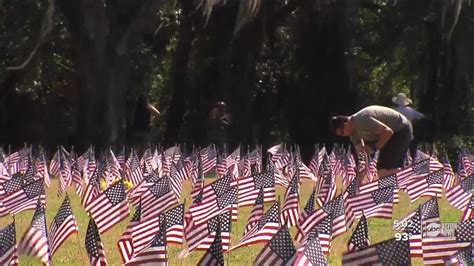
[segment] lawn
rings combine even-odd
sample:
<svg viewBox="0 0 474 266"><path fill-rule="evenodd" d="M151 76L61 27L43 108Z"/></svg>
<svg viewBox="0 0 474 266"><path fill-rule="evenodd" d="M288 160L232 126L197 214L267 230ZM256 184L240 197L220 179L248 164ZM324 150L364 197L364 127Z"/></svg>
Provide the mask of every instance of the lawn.
<svg viewBox="0 0 474 266"><path fill-rule="evenodd" d="M84 245L85 234L89 219L80 203L80 199L74 192L73 188L69 188L68 192L70 196L73 211L79 226L79 235L73 235L62 245L53 257L53 265L89 265L88 259ZM408 196L401 192L400 199L400 204L395 205L393 212L393 220L378 219L369 219L370 241L376 243L393 237L392 225L394 220L400 219L416 208L420 204L428 200L427 198L420 199L414 204L410 206ZM106 250L106 254L109 265L120 265L121 261L116 244L131 218L131 216L101 236ZM255 258L264 245L254 245L235 250L224 256L229 265L252 265ZM332 240L331 252L328 258L330 265L341 265L342 254L346 251L348 241L355 226L349 231ZM49 226L65 196L58 198L56 194L58 181L53 179L51 187L47 189L47 221ZM180 262L178 256L183 247L172 245L168 247L169 265L195 265L204 252L194 252ZM439 202L441 217L442 222L458 222L463 211L452 208L444 196ZM239 208L239 217L238 222L232 224L232 243L236 243L243 234L243 230L252 207ZM33 211L26 211L16 216L17 240L18 242L31 222ZM304 207L309 197L313 187L310 181L305 180L301 187L300 208ZM21 256L20 265L41 265L39 259ZM186 181L183 191L187 207L191 203L190 196L190 183ZM0 219L0 224L3 226L11 222L12 217L4 217ZM283 202L285 190L277 186L277 193ZM414 265L423 265L421 258L412 261ZM291 232L294 237L296 229L292 227ZM206 179L207 184L213 179ZM267 204L267 208L272 204Z"/></svg>

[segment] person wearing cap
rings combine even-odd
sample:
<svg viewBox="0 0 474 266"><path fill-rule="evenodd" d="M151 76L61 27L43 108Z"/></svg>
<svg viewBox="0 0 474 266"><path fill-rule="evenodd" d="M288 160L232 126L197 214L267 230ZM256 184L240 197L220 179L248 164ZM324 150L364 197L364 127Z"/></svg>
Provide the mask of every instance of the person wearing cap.
<svg viewBox="0 0 474 266"><path fill-rule="evenodd" d="M375 150L379 150L379 155L377 163L378 177L382 177L393 174L400 170L404 165L404 160L406 153L413 138L412 124L404 115L390 108L381 106L373 105L362 109L356 113L350 116L339 115L331 118L330 125L332 132L339 136L349 136L355 147L357 152L365 151L371 154L375 152Z"/></svg>
<svg viewBox="0 0 474 266"><path fill-rule="evenodd" d="M396 104L398 106L393 109L403 114L411 123L415 123L417 120L421 120L426 116L422 113L417 111L413 108L408 105L412 105L412 100L409 98L403 93L398 93L396 96L392 97L392 102ZM411 143L409 148L411 157L415 159L417 147L417 143L416 139L413 139Z"/></svg>
<svg viewBox="0 0 474 266"><path fill-rule="evenodd" d="M226 105L224 101L219 101L211 110L208 120L208 137L210 142L215 144L217 149L221 152L227 140L227 129L231 123L230 115L226 111Z"/></svg>
<svg viewBox="0 0 474 266"><path fill-rule="evenodd" d="M408 105L412 104L412 100L407 97L404 93L398 93L396 97L392 97L392 102L396 104L398 106L393 109L403 114L410 122L424 118L424 114L421 113L417 111L413 108Z"/></svg>

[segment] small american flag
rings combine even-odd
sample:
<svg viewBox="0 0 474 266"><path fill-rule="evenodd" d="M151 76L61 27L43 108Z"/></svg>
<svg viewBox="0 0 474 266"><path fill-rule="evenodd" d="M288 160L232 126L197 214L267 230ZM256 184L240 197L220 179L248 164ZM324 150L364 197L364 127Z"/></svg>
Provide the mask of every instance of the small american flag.
<svg viewBox="0 0 474 266"><path fill-rule="evenodd" d="M331 201L335 195L336 189L335 181L335 177L333 173L330 161L328 156L324 156L323 160L320 165L318 175L319 180L317 184L317 191L318 195L317 202L320 206Z"/></svg>
<svg viewBox="0 0 474 266"><path fill-rule="evenodd" d="M282 226L257 256L255 260L254 265L286 265L290 263L294 260L294 256L296 252L291 236L286 226Z"/></svg>
<svg viewBox="0 0 474 266"><path fill-rule="evenodd" d="M38 176L43 178L44 181L46 186L49 187L51 183L49 173L47 167L47 163L45 158L44 151L43 149L40 149L39 155L36 161L37 174Z"/></svg>
<svg viewBox="0 0 474 266"><path fill-rule="evenodd" d="M160 221L165 223L166 235L168 244L183 244L185 223L184 216L184 211L185 207L184 204L181 204L161 214Z"/></svg>
<svg viewBox="0 0 474 266"><path fill-rule="evenodd" d="M70 165L68 160L65 156L61 156L61 152L60 154L59 161L60 166L59 171L59 179L60 183L57 195L60 196L67 188L71 183L71 170Z"/></svg>
<svg viewBox="0 0 474 266"><path fill-rule="evenodd" d="M124 219L128 217L129 213L129 209L126 197L124 185L122 179L119 182L111 186L98 196L86 207L86 211L90 212L90 216L96 221L99 232L103 233Z"/></svg>
<svg viewBox="0 0 474 266"><path fill-rule="evenodd" d="M305 235L307 235L309 231L323 219L330 215L332 221L332 230L331 234L333 238L343 233L352 225L354 218L353 214L349 208L345 206L345 201L342 194L330 202L322 206L323 207L310 215L298 225L297 240L301 241Z"/></svg>
<svg viewBox="0 0 474 266"><path fill-rule="evenodd" d="M200 230L194 230L189 234L190 238L188 244L190 252L195 249L198 250L207 250L215 239L215 232L217 231L217 227L220 226L220 230L223 250L225 251L229 250L230 246L231 234L231 217L228 211L209 220L207 224L207 231L206 235L201 234L206 230L199 229L202 231L200 232L201 239L197 239L198 245L192 243L197 241L191 239L196 239L196 233ZM195 228L201 228L199 225Z"/></svg>
<svg viewBox="0 0 474 266"><path fill-rule="evenodd" d="M461 219L461 221L464 221L469 219L473 219L474 217L474 210L473 212L474 206L474 196L471 196L471 198L470 202L466 207L464 211L463 215Z"/></svg>
<svg viewBox="0 0 474 266"><path fill-rule="evenodd" d="M244 206L253 205L261 189L263 189L264 193L264 202L271 202L275 201L275 181L273 173L274 172L266 171L265 172L256 174L248 177L245 177L239 180L239 185L238 202L239 206Z"/></svg>
<svg viewBox="0 0 474 266"><path fill-rule="evenodd" d="M446 192L446 196L450 204L454 207L462 210L463 209L468 205L473 194L474 184L474 174L467 177L460 181L461 182L447 191Z"/></svg>
<svg viewBox="0 0 474 266"><path fill-rule="evenodd" d="M5 195L3 202L4 207L12 214L17 214L23 211L27 210L36 209L37 201L39 200L44 203L45 202L44 185L44 180L38 180L28 184L23 184L21 188L12 193Z"/></svg>
<svg viewBox="0 0 474 266"><path fill-rule="evenodd" d="M444 183L444 187L445 191L449 190L452 187L457 183L457 178L453 171L451 164L447 155L445 155L443 159L443 164L444 178L445 182Z"/></svg>
<svg viewBox="0 0 474 266"><path fill-rule="evenodd" d="M470 219L462 222L458 224L455 230L455 236L453 237L446 236L434 237L424 237L422 241L423 243L423 256L424 264L428 265L433 264L444 264L444 261L449 259L451 256L455 255L458 251L471 245L474 238L472 233L474 229L474 220Z"/></svg>
<svg viewBox="0 0 474 266"><path fill-rule="evenodd" d="M324 266L328 265L327 259L324 254L320 239L319 234L316 228L312 229L307 238L298 249L297 252L296 259L293 265L296 266L315 266L324 265Z"/></svg>
<svg viewBox="0 0 474 266"><path fill-rule="evenodd" d="M429 174L425 177L421 177L421 178L412 180L407 186L407 192L410 198L412 204L421 197L426 196L430 197L435 196L441 198L443 190L444 182L444 173L443 169L436 171Z"/></svg>
<svg viewBox="0 0 474 266"><path fill-rule="evenodd" d="M18 258L16 242L16 234L15 223L13 222L4 228L0 230L0 265L18 265Z"/></svg>
<svg viewBox="0 0 474 266"><path fill-rule="evenodd" d="M178 203L170 183L168 176L164 176L164 177L158 180L147 190L141 195L142 213L142 217L153 217L158 215L163 212L168 208Z"/></svg>
<svg viewBox="0 0 474 266"><path fill-rule="evenodd" d="M300 179L298 174L295 174L290 183L287 189L285 196L285 201L283 206L281 215L281 219L285 224L285 225L289 227L296 226L299 216L299 179Z"/></svg>
<svg viewBox="0 0 474 266"><path fill-rule="evenodd" d="M67 194L57 213L51 225L49 238L49 242L51 246L51 257L56 251L69 236L75 233L78 233L78 229L76 220L72 212L72 209L70 203L69 196L68 198Z"/></svg>
<svg viewBox="0 0 474 266"><path fill-rule="evenodd" d="M125 174L125 176L127 180L132 182L134 186L138 185L141 181L143 178L143 174L142 170L140 166L140 162L138 156L133 149L132 149L129 157L126 163Z"/></svg>
<svg viewBox="0 0 474 266"><path fill-rule="evenodd" d="M383 265L411 265L408 241L398 241L394 238L381 242L369 247L366 249L350 253L347 253L343 255L342 263L349 265L374 265L378 264Z"/></svg>
<svg viewBox="0 0 474 266"><path fill-rule="evenodd" d="M240 247L262 242L265 243L271 240L273 236L278 230L280 227L280 208L278 202L275 202L270 208L261 218L257 224L249 230L247 232L239 241L237 245L231 248L230 250L236 249Z"/></svg>
<svg viewBox="0 0 474 266"><path fill-rule="evenodd" d="M449 260L445 260L445 264L448 265L471 265L474 260L474 250L472 242L471 245L461 249L450 257Z"/></svg>
<svg viewBox="0 0 474 266"><path fill-rule="evenodd" d="M398 192L399 192L397 179L396 175L390 175L381 178L377 180L371 182L360 186L359 191L362 194L378 190L383 188L392 187L394 188L394 203L398 203L399 201L399 197ZM354 194L350 194L349 196L354 196Z"/></svg>
<svg viewBox="0 0 474 266"><path fill-rule="evenodd" d="M236 187L231 186L231 175L226 175L225 177L221 178L206 186L202 190L200 198L202 200L195 200L189 209L188 213L196 224L202 223L208 220L213 217L218 215L231 209L237 197L237 192L238 192Z"/></svg>
<svg viewBox="0 0 474 266"><path fill-rule="evenodd" d="M84 190L84 185L82 180L82 176L81 172L78 167L76 161L71 167L71 180L75 185L76 190L76 194L81 197L83 196Z"/></svg>
<svg viewBox="0 0 474 266"><path fill-rule="evenodd" d="M215 237L213 242L206 253L204 255L199 261L196 265L203 266L224 266L224 260L222 244L220 225L217 228ZM220 224L219 221L218 224Z"/></svg>
<svg viewBox="0 0 474 266"><path fill-rule="evenodd" d="M171 161L170 169L170 173L169 177L175 196L179 201L180 198L182 193L182 189L183 183L185 179L184 176L178 174L178 170L176 164L172 162Z"/></svg>
<svg viewBox="0 0 474 266"><path fill-rule="evenodd" d="M362 215L349 241L348 248L348 252L354 252L356 251L365 249L370 246L369 240L368 229L368 224L365 215Z"/></svg>
<svg viewBox="0 0 474 266"><path fill-rule="evenodd" d="M58 177L59 175L60 169L61 155L61 151L58 146L57 152L54 155L50 162L49 168L49 172L54 176Z"/></svg>
<svg viewBox="0 0 474 266"><path fill-rule="evenodd" d="M99 232L95 223L91 217L87 230L85 240L85 245L89 258L90 262L92 266L106 266L107 262L105 254L105 250L102 243Z"/></svg>
<svg viewBox="0 0 474 266"><path fill-rule="evenodd" d="M245 227L244 234L248 232L260 219L263 216L264 212L264 196L263 189L261 189L255 201L255 204L252 210L246 226Z"/></svg>
<svg viewBox="0 0 474 266"><path fill-rule="evenodd" d="M88 207L93 200L95 198L99 195L100 191L99 184L101 168L95 168L93 173L91 177L90 177L86 186L86 188L83 194L82 201L81 203L84 208L88 208Z"/></svg>
<svg viewBox="0 0 474 266"><path fill-rule="evenodd" d="M213 169L216 165L217 159L217 154L216 150L214 146L208 146L200 151L200 155L202 162L202 170L204 174L207 173Z"/></svg>
<svg viewBox="0 0 474 266"><path fill-rule="evenodd" d="M35 212L30 226L19 243L19 254L21 255L34 256L40 258L43 263L49 265L51 258L50 248L48 242L48 238L46 222L45 210L44 203L38 200Z"/></svg>
<svg viewBox="0 0 474 266"><path fill-rule="evenodd" d="M313 190L302 212L301 212L299 220L301 221L305 219L306 219L306 217L313 213L314 213L315 207L315 202L316 192L314 188Z"/></svg>
<svg viewBox="0 0 474 266"><path fill-rule="evenodd" d="M134 228L140 223L141 215L141 205L138 205L133 216L124 232L123 231L122 235L117 244L119 251L119 253L122 259L122 262L125 263L131 260L134 254L133 237Z"/></svg>
<svg viewBox="0 0 474 266"><path fill-rule="evenodd" d="M354 197L350 197L346 199L347 204L347 208L351 210L354 214L356 218L360 218L363 210L367 218L374 217L391 219L392 215L394 195L394 187L386 187L370 192L366 193L362 193Z"/></svg>
<svg viewBox="0 0 474 266"><path fill-rule="evenodd" d="M166 230L164 224L161 224L158 231L148 246L147 246L139 252L129 261L124 265L167 265L167 249L166 234Z"/></svg>

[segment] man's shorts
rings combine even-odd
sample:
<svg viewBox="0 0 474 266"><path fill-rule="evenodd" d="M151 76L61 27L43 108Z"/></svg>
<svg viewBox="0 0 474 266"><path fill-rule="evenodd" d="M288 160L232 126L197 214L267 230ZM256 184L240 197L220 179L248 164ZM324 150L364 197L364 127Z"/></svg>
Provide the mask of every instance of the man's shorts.
<svg viewBox="0 0 474 266"><path fill-rule="evenodd" d="M411 124L408 124L401 128L399 131L395 132L389 140L380 151L377 163L377 169L393 169L405 166L404 165L404 160L408 150L411 142L413 139L413 130Z"/></svg>

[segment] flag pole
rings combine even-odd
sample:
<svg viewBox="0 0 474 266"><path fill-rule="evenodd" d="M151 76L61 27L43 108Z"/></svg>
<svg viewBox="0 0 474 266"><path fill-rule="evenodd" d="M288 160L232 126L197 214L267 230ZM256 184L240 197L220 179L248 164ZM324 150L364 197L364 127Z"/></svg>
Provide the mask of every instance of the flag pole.
<svg viewBox="0 0 474 266"><path fill-rule="evenodd" d="M182 251L184 251L185 250L184 241L185 243L184 238L184 233L182 236L182 244L181 242ZM178 256L180 264L180 266L182 266L183 262L183 257L179 256ZM183 206L184 204L183 208L186 209L186 198L184 198L184 199ZM183 218L184 220L184 217ZM184 223L183 224L184 226Z"/></svg>

